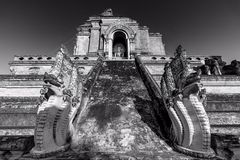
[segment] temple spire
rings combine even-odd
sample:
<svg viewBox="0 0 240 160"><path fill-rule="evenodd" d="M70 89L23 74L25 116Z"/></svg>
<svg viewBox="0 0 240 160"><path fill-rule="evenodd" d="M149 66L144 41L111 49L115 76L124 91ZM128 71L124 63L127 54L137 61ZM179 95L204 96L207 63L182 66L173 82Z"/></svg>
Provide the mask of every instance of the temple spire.
<svg viewBox="0 0 240 160"><path fill-rule="evenodd" d="M101 12L101 16L113 16L113 12L111 8L106 9L102 14Z"/></svg>

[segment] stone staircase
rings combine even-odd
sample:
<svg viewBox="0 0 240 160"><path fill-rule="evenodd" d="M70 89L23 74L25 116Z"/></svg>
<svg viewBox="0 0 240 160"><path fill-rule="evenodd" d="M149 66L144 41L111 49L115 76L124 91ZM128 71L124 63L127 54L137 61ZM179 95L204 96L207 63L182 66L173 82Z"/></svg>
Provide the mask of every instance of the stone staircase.
<svg viewBox="0 0 240 160"><path fill-rule="evenodd" d="M158 159L192 159L192 158L173 151L160 137L160 133L155 132L159 127L153 117L151 110L152 104L147 91L136 69L134 61L106 61L106 64L93 89L88 106L91 111L88 115L88 122L96 120L95 128L101 129L92 134L100 133L105 136L103 133L110 129L103 128L111 124L116 124L126 120L125 128L120 129L128 129L130 126L126 125L133 115L134 124L131 122L135 129L139 131L139 136L142 136L142 140L147 142L151 147L156 144L155 148L161 147L161 153L154 154L154 156L137 152L130 152L126 154L103 153L100 149L93 152L86 151L77 153L71 150L43 159L91 159L95 158L124 159L139 159L143 158ZM218 78L219 84L212 87L213 83L209 78L203 77L203 82L207 89L208 93L207 105L206 110L210 120L211 126L211 131L214 138L212 143L219 154L238 154L240 129L240 96L237 92L240 81L232 78L226 80ZM1 96L4 92L4 81L0 81L0 99L1 104L0 113L0 133L1 143L0 147L2 159L14 159L14 156L24 160L35 159L29 154L24 154L31 149L27 149L21 144L32 146L32 137L35 125L35 119L38 97L32 94L33 97L25 96L30 93L19 92L20 97L7 97ZM25 87L21 90L26 90L27 84L31 84L39 94L40 87L42 84L41 77L31 77L31 82L35 81L33 85L29 81L23 82ZM15 85L12 89L18 88L20 81L15 79L10 83ZM145 134L151 134L150 137L144 140ZM142 142L137 142L135 147L140 147ZM125 107L129 107L130 111L122 111ZM212 88L219 88L217 94ZM140 131L143 127L148 132ZM233 91L226 87L234 87ZM83 126L80 119L79 127ZM93 143L100 143L100 139L96 141ZM231 151L225 151L231 146ZM127 132L123 134L126 139ZM17 92L16 89L10 92ZM220 91L224 94L219 95ZM118 134L122 134L120 130ZM128 102L125 105L124 101ZM79 148L74 149L79 151ZM129 113L131 116L127 116Z"/></svg>
<svg viewBox="0 0 240 160"><path fill-rule="evenodd" d="M139 74L136 69L134 61L106 61L105 66L100 74L93 87L85 113L76 118L77 134L73 138L72 151L71 149L61 153L57 153L50 157L42 158L46 160L51 159L65 160L82 159L144 159L192 159L192 158L174 151L160 136L159 130L159 126L154 118L151 100ZM24 136L22 137L11 137L7 140L5 139L6 145L1 148L6 148L1 154L4 159L11 159L30 160L36 159L29 154L24 154L30 150L23 147L25 146L19 147L14 150L12 148L17 145L15 142L26 144L30 141L32 142L31 137ZM34 114L35 110L33 108L29 110L29 114ZM33 125L31 121L24 123ZM15 140L19 138L19 142ZM80 136L85 135L84 138ZM34 99L31 103L35 102Z"/></svg>
<svg viewBox="0 0 240 160"><path fill-rule="evenodd" d="M89 150L95 153L102 153L110 156L115 155L123 155L135 158L139 157L153 159L190 159L192 158L176 152L160 137L160 127L156 120L153 113L153 104L150 99L149 94L136 68L134 61L116 61L106 61L104 65L105 66L101 72L94 85L86 108L78 118L77 123L77 132L73 139L72 148L76 153Z"/></svg>

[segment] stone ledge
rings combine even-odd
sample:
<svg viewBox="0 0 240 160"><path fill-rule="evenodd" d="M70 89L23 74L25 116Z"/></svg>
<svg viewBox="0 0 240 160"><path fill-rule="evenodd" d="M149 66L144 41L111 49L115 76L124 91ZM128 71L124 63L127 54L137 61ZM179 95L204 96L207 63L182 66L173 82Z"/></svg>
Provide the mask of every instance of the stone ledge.
<svg viewBox="0 0 240 160"><path fill-rule="evenodd" d="M239 103L231 102L233 103L229 102L207 102L207 106L205 108L206 112L211 113L211 112L216 113L229 113L227 112L235 113L239 113L240 115L240 103L238 102Z"/></svg>
<svg viewBox="0 0 240 160"><path fill-rule="evenodd" d="M50 66L55 63L54 62L53 60L49 61L10 61L8 64L11 66L22 66L23 64L31 66L34 64L34 66Z"/></svg>
<svg viewBox="0 0 240 160"><path fill-rule="evenodd" d="M23 128L17 127L19 128L14 127L16 128L1 129L0 127L0 136L9 135L7 136L12 135L16 136L19 135L34 135L34 131L35 127L29 128Z"/></svg>
<svg viewBox="0 0 240 160"><path fill-rule="evenodd" d="M9 80L3 80L5 81L0 81L0 88L6 88L17 87L26 88L30 87L37 88L40 86L42 87L44 84L45 83L41 80L42 81L38 80L22 80L24 81L18 80L13 80L7 81Z"/></svg>
<svg viewBox="0 0 240 160"><path fill-rule="evenodd" d="M166 60L164 61L168 60L172 60L173 58L173 56L163 55L146 55L142 56L142 55L138 57L141 59L143 63L147 60L155 61L160 60ZM187 60L191 62L192 61L199 61L204 60L210 56L196 55L191 55L187 57Z"/></svg>
<svg viewBox="0 0 240 160"><path fill-rule="evenodd" d="M239 113L233 112L224 112L216 113L210 112L212 113L207 113L207 114L209 118L210 124L213 125L218 126L216 125L222 126L226 125L239 127L240 129L240 118Z"/></svg>
<svg viewBox="0 0 240 160"><path fill-rule="evenodd" d="M54 63L56 58L55 57L47 56L40 56L30 55L26 55L24 56L15 56L13 61L9 62L9 64L12 64L20 62L21 63L46 63L51 64L49 63ZM86 61L91 60L96 60L98 59L97 52L94 52L97 54L91 55L92 54L88 55L76 55L70 56L70 59L73 60L82 60Z"/></svg>
<svg viewBox="0 0 240 160"><path fill-rule="evenodd" d="M39 96L35 97L9 97L7 96L3 97L4 96L0 97L0 102L14 102L12 103L21 102L37 102L35 101L39 99Z"/></svg>
<svg viewBox="0 0 240 160"><path fill-rule="evenodd" d="M0 128L2 129L7 128L5 129L14 128L22 128L20 127L26 128L30 128L36 125L36 113L17 113L19 114L13 113L7 113L3 114L0 114Z"/></svg>
<svg viewBox="0 0 240 160"><path fill-rule="evenodd" d="M237 160L239 157L240 145L240 141L239 136L237 136L229 134L212 134L211 141L211 146L217 154L221 156L226 158L227 159L233 159Z"/></svg>
<svg viewBox="0 0 240 160"><path fill-rule="evenodd" d="M21 81L28 80L43 80L44 75L0 75L0 81L7 80L11 81L14 80L18 81L17 80Z"/></svg>
<svg viewBox="0 0 240 160"><path fill-rule="evenodd" d="M33 142L34 137L32 136L0 136L0 151L8 151L6 150L15 151L22 151L26 152L31 150L30 149L34 146L34 140Z"/></svg>
<svg viewBox="0 0 240 160"><path fill-rule="evenodd" d="M20 129L18 130L25 129L35 129L35 126L0 126L0 130L5 129Z"/></svg>
<svg viewBox="0 0 240 160"><path fill-rule="evenodd" d="M220 139L222 144L217 147L223 147L221 148L227 147L236 148L240 148L240 136L227 134L212 134L213 138L215 138Z"/></svg>
<svg viewBox="0 0 240 160"><path fill-rule="evenodd" d="M162 37L162 34L158 33L149 33L149 36L152 37Z"/></svg>
<svg viewBox="0 0 240 160"><path fill-rule="evenodd" d="M217 81L215 82L220 81L240 81L240 76L232 75L217 75L219 76L213 75L202 75L201 77L201 81Z"/></svg>
<svg viewBox="0 0 240 160"><path fill-rule="evenodd" d="M240 100L240 93L238 94L207 94L207 99L209 102L212 101L220 101L218 102L222 101L226 102L230 102L234 101L235 102L239 102Z"/></svg>
<svg viewBox="0 0 240 160"><path fill-rule="evenodd" d="M60 152L54 155L49 156L51 157L44 158L41 160L48 160L52 159L59 160L104 160L160 160L164 159L179 160L192 160L197 159L182 154L176 153L172 154L168 153L161 152L163 153L156 153L136 152L131 152L127 153L117 152L101 152L85 151L79 152L77 153L71 150L68 150L64 152ZM25 154L18 160L36 160L29 154Z"/></svg>
<svg viewBox="0 0 240 160"><path fill-rule="evenodd" d="M0 108L0 116L3 114L36 114L37 112L37 105L33 105L33 107L31 108L9 108L11 107L7 108Z"/></svg>
<svg viewBox="0 0 240 160"><path fill-rule="evenodd" d="M211 125L211 133L220 134L225 134L236 135L240 135L240 125Z"/></svg>

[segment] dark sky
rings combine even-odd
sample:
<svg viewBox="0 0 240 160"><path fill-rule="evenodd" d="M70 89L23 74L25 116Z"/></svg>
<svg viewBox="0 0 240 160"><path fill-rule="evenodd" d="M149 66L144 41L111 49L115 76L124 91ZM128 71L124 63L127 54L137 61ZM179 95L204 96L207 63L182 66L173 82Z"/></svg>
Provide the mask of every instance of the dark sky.
<svg viewBox="0 0 240 160"><path fill-rule="evenodd" d="M160 32L163 36L163 40L168 54L172 54L178 44L182 44L189 54L206 55L221 55L228 62L234 59L240 60L240 0L148 0L138 0L134 1L130 0L95 0L67 0L63 1L57 0L0 0L0 74L7 73L9 69L7 63L12 60L14 55L49 55L54 56L56 51L63 42L67 47L71 47L75 40L76 28L87 20L89 16L96 15L102 12L107 8L112 8L114 14L126 16L135 20L141 25L145 25L149 27L151 32Z"/></svg>

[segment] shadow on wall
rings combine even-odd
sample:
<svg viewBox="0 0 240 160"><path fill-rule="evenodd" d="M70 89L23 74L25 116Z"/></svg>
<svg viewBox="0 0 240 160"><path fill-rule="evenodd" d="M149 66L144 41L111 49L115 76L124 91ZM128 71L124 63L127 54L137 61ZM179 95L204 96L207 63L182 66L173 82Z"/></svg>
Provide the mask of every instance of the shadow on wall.
<svg viewBox="0 0 240 160"><path fill-rule="evenodd" d="M106 103L100 103L102 104L97 104L90 107L90 111L88 113L88 117L91 118L95 118L98 125L100 129L104 129L105 126L110 122L118 117L120 117L122 113L121 108L117 105L110 105Z"/></svg>
<svg viewBox="0 0 240 160"><path fill-rule="evenodd" d="M140 98L142 97L135 96L134 105L137 111L141 117L141 120L148 125L151 130L160 138L165 140L168 145L172 145L169 143L171 142L167 140L169 135L167 135L165 130L163 129L167 127L161 122L163 118L164 119L169 119L168 114L159 114L154 108L158 107L159 106L155 104L158 104L162 102L155 102L157 101L156 99L152 101L144 99ZM169 131L170 129L170 123L169 125Z"/></svg>

